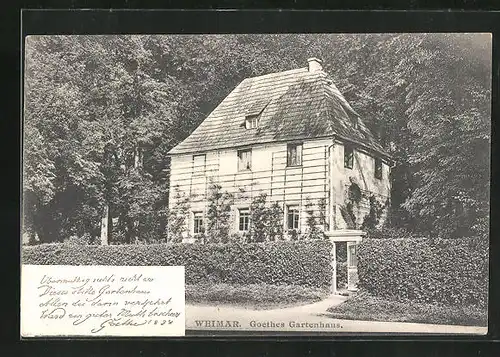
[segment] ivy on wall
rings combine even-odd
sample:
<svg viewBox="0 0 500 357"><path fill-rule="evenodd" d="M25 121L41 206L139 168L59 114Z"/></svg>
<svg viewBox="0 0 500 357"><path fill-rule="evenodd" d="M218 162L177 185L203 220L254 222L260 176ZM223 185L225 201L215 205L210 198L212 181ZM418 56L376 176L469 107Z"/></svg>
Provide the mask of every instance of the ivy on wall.
<svg viewBox="0 0 500 357"><path fill-rule="evenodd" d="M307 230L305 234L305 239L321 239L325 238L324 231L317 225L319 224L326 228L324 224L325 224L326 218L324 212L325 208L321 200L318 205L319 214L317 216L316 214L311 200L308 196L306 199L305 209L307 216L306 220Z"/></svg>
<svg viewBox="0 0 500 357"><path fill-rule="evenodd" d="M167 229L167 237L168 241L173 243L182 241L182 233L186 230L187 224L187 220L189 215L190 207L190 201L189 197L179 190L179 186L176 186L174 200L175 204L167 212L167 218L168 222Z"/></svg>
<svg viewBox="0 0 500 357"><path fill-rule="evenodd" d="M378 225L380 221L382 215L384 211L388 205L388 200L386 200L384 204L380 203L376 198L375 195L371 195L369 198L370 209L368 214L364 218L363 222L361 226L362 229L375 229Z"/></svg>
<svg viewBox="0 0 500 357"><path fill-rule="evenodd" d="M208 197L207 218L206 241L213 243L227 243L230 237L231 217L231 207L234 202L234 196L226 191L223 193L221 185L213 183L209 184Z"/></svg>
<svg viewBox="0 0 500 357"><path fill-rule="evenodd" d="M350 178L350 184L347 189L346 196L345 194L346 199L343 205L340 206L340 210L343 218L346 223L348 229L357 229L356 220L356 215L354 209L359 206L359 204L363 198L362 192L358 184L354 180L353 178Z"/></svg>
<svg viewBox="0 0 500 357"><path fill-rule="evenodd" d="M350 184L347 189L345 202L340 207L340 211L343 218L346 223L348 229L373 229L377 227L384 212L389 204L389 199L382 203L378 200L374 194L369 194L364 193L354 179L351 176L350 180ZM358 220L357 213L359 210L360 203L365 199L369 199L369 211L363 218L361 226L357 224Z"/></svg>
<svg viewBox="0 0 500 357"><path fill-rule="evenodd" d="M279 204L280 203L275 202L269 206L266 203L267 195L263 193L253 199L250 208L251 213L250 224L250 235L249 239L254 242L275 241L284 239L283 222L283 210Z"/></svg>

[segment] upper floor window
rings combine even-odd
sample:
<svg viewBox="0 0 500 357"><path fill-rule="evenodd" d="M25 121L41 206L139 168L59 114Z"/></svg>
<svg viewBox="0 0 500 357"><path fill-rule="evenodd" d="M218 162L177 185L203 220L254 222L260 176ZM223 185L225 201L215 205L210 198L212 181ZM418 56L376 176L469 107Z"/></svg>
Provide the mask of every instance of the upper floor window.
<svg viewBox="0 0 500 357"><path fill-rule="evenodd" d="M247 149L243 150L239 150L237 151L238 159L238 171L252 170L251 169L251 153L252 153L251 149Z"/></svg>
<svg viewBox="0 0 500 357"><path fill-rule="evenodd" d="M344 167L347 168L352 169L353 167L354 155L354 151L353 147L349 145L345 145L344 148Z"/></svg>
<svg viewBox="0 0 500 357"><path fill-rule="evenodd" d="M243 209L239 209L239 231L247 231L249 230L250 222L250 210L247 208Z"/></svg>
<svg viewBox="0 0 500 357"><path fill-rule="evenodd" d="M194 155L193 158L193 175L203 175L205 171L206 160L206 156L205 154L201 154L199 155Z"/></svg>
<svg viewBox="0 0 500 357"><path fill-rule="evenodd" d="M298 166L302 165L302 143L293 143L287 145L287 166Z"/></svg>
<svg viewBox="0 0 500 357"><path fill-rule="evenodd" d="M193 212L193 233L196 234L204 233L204 227L203 216L203 212Z"/></svg>
<svg viewBox="0 0 500 357"><path fill-rule="evenodd" d="M260 115L247 115L245 119L245 125L246 129L248 129L257 128L259 124L259 119Z"/></svg>
<svg viewBox="0 0 500 357"><path fill-rule="evenodd" d="M380 179L382 179L382 160L379 158L375 158L375 165L374 174L375 178Z"/></svg>
<svg viewBox="0 0 500 357"><path fill-rule="evenodd" d="M288 206L287 213L287 228L290 230L299 229L300 214L299 210L299 206Z"/></svg>

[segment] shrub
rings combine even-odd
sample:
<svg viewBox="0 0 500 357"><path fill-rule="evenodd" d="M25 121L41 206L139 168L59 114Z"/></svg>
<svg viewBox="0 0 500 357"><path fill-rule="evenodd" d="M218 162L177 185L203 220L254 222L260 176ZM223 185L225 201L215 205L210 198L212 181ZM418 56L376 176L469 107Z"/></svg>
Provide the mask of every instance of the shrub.
<svg viewBox="0 0 500 357"><path fill-rule="evenodd" d="M425 238L425 236L421 234L417 234L413 232L407 230L403 228L391 227L387 226L380 229L369 229L369 228L365 230L368 238L381 239L398 239L419 238Z"/></svg>
<svg viewBox="0 0 500 357"><path fill-rule="evenodd" d="M167 230L168 242L182 242L182 234L186 229L190 206L189 198L183 192L182 194L177 185L175 188L175 204L172 209L168 210L167 215L167 222L168 220Z"/></svg>
<svg viewBox="0 0 500 357"><path fill-rule="evenodd" d="M126 245L107 246L48 244L23 248L23 264L58 265L135 265L139 266L150 265L169 266L184 265L186 270L186 284L215 283L240 284L257 284L262 283L280 285L298 285L314 287L330 287L332 275L330 255L331 247L330 241L293 242L243 243L238 242L223 244L174 244Z"/></svg>
<svg viewBox="0 0 500 357"><path fill-rule="evenodd" d="M324 218L322 217L316 217L314 208L313 204L309 198L306 198L305 208L307 216L306 221L307 231L305 235L307 239L324 239L325 237L323 230L324 228L324 222L320 221ZM322 225L322 230L318 226L318 220ZM318 204L319 209L321 209L321 203Z"/></svg>
<svg viewBox="0 0 500 357"><path fill-rule="evenodd" d="M420 238L398 239L377 239L365 238L360 245L358 253L358 263L359 287L376 296L389 297L401 300L409 299L429 303L433 302L454 305L469 305L486 306L488 293L488 244L486 239L477 238L461 239L438 239Z"/></svg>
<svg viewBox="0 0 500 357"><path fill-rule="evenodd" d="M337 261L337 287L338 289L342 289L346 288L348 282L347 279L348 272L347 269L347 262Z"/></svg>
<svg viewBox="0 0 500 357"><path fill-rule="evenodd" d="M273 241L282 240L284 239L283 224L283 211L278 203L276 202L270 205L270 206L266 204L267 194L263 193L254 198L251 204L250 235L250 239L255 242Z"/></svg>
<svg viewBox="0 0 500 357"><path fill-rule="evenodd" d="M209 186L207 215L207 228L206 230L207 242L212 243L225 243L229 241L230 235L230 230L231 206L234 199L233 195L227 192L222 192L222 187L218 184L211 183Z"/></svg>

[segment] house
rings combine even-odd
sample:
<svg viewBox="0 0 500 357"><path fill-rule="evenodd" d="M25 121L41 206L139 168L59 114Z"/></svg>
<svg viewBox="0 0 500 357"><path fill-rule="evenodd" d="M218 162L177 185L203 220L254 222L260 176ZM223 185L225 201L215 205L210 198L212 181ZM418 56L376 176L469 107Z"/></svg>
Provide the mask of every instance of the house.
<svg viewBox="0 0 500 357"><path fill-rule="evenodd" d="M235 195L231 211L232 232L248 231L250 224L250 202L261 193L265 193L269 203L276 202L283 208L283 223L285 231L295 230L303 233L307 228L307 212L313 211L320 217L323 212L324 221L318 223L324 231L360 228L371 209L376 208L380 224L386 219L391 188L390 181L391 157L381 146L356 112L349 104L323 69L320 59L310 58L306 67L244 79L208 116L188 137L168 152L171 159L170 176L169 207L174 208L181 194L189 198L190 206L184 236L192 237L202 232L206 225L207 191L211 182L218 183L222 189Z"/></svg>

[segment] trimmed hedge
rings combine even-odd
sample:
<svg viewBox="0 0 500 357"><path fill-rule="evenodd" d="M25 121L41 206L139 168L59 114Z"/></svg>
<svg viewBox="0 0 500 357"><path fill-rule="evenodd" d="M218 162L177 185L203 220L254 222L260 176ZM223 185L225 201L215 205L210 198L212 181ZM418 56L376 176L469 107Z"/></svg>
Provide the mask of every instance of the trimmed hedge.
<svg viewBox="0 0 500 357"><path fill-rule="evenodd" d="M475 238L461 239L432 239L420 238L398 239L373 239L367 238L361 242L358 252L358 263L359 287L376 296L389 297L399 300L413 300L429 303L441 303L451 305L473 305L486 307L488 298L488 239Z"/></svg>
<svg viewBox="0 0 500 357"><path fill-rule="evenodd" d="M108 246L88 245L51 244L23 247L23 264L52 265L135 265L139 266L150 265L169 266L184 265L186 270L186 284L222 283L231 284L257 284L262 283L280 285L297 285L315 287L327 287L331 285L332 271L330 258L331 244L328 240L311 241L256 243L198 244L115 245Z"/></svg>

